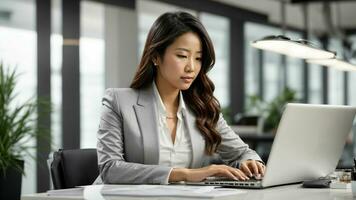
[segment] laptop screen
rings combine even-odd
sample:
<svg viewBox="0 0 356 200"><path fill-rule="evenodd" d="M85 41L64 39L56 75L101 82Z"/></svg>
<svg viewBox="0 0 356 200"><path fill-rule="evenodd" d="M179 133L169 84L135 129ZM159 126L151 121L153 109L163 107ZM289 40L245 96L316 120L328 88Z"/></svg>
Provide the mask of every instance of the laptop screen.
<svg viewBox="0 0 356 200"><path fill-rule="evenodd" d="M278 128L271 150L264 178L262 184L264 187L276 185L285 184L323 177L334 171L343 149L345 142L347 136L350 132L356 111L356 107L346 106L323 105L301 104L292 103L287 105L280 122Z"/></svg>

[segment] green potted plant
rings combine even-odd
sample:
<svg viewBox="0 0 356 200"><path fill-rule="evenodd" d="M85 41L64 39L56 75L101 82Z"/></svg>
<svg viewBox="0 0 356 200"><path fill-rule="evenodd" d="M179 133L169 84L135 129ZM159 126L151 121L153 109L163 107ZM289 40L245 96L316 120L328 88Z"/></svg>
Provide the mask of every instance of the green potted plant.
<svg viewBox="0 0 356 200"><path fill-rule="evenodd" d="M296 96L296 91L287 87L285 89L270 102L263 101L259 96L254 95L249 97L247 109L247 111L256 114L260 115L263 119L263 128L264 132L270 132L274 133L275 132L281 118L284 108L287 103L293 102L297 102L298 100Z"/></svg>
<svg viewBox="0 0 356 200"><path fill-rule="evenodd" d="M17 75L15 70L5 70L3 63L0 63L0 199L20 199L22 176L24 173L24 162L23 160L24 156L32 156L29 150L34 147L28 144L28 141L42 134L46 135L46 129L40 129L37 127L36 122L38 115L37 110L40 105L45 105L46 103L33 100L29 100L23 104L16 102L15 88Z"/></svg>

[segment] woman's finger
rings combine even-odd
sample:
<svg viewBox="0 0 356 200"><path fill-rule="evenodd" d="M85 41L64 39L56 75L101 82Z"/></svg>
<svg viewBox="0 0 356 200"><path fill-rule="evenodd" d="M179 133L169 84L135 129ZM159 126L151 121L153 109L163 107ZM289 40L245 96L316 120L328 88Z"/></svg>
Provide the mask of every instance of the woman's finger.
<svg viewBox="0 0 356 200"><path fill-rule="evenodd" d="M247 177L245 173L238 169L234 169L233 172L235 176L239 177L239 179L245 180L249 180L249 179L248 175Z"/></svg>
<svg viewBox="0 0 356 200"><path fill-rule="evenodd" d="M246 180L250 179L249 178L244 172L238 169L233 167L227 166L230 171L231 169L231 172L236 176L240 178L238 179Z"/></svg>
<svg viewBox="0 0 356 200"><path fill-rule="evenodd" d="M240 168L242 171L250 177L252 177L252 173L245 162L243 162L242 164L241 162Z"/></svg>
<svg viewBox="0 0 356 200"><path fill-rule="evenodd" d="M227 169L221 169L223 168L219 169L219 175L222 176L230 178L234 180L240 180L241 177L239 176L235 176L231 171Z"/></svg>
<svg viewBox="0 0 356 200"><path fill-rule="evenodd" d="M264 176L265 171L265 167L262 163L258 162L257 163L257 164L259 171L262 176Z"/></svg>
<svg viewBox="0 0 356 200"><path fill-rule="evenodd" d="M218 167L218 172L220 176L223 176L231 178L235 180L247 180L249 179L243 172L238 169L229 166L223 165L222 165Z"/></svg>
<svg viewBox="0 0 356 200"><path fill-rule="evenodd" d="M249 168L252 169L252 170L255 175L259 174L259 171L257 166L256 161L252 160L248 162Z"/></svg>

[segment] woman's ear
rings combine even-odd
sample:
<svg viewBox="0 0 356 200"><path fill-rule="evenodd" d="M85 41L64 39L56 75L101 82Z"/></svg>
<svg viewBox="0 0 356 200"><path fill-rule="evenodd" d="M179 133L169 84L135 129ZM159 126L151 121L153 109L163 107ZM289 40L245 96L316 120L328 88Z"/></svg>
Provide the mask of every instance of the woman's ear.
<svg viewBox="0 0 356 200"><path fill-rule="evenodd" d="M156 66L158 65L157 60L156 58L153 58L152 61L155 67Z"/></svg>
<svg viewBox="0 0 356 200"><path fill-rule="evenodd" d="M160 58L159 55L155 55L152 59L152 61L154 65L155 66L159 66L160 62Z"/></svg>

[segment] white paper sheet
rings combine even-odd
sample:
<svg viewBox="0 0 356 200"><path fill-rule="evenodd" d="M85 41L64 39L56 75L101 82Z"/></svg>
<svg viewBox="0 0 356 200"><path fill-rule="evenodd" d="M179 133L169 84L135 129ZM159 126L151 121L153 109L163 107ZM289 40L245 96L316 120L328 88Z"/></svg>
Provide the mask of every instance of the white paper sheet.
<svg viewBox="0 0 356 200"><path fill-rule="evenodd" d="M182 197L205 198L211 198L223 196L227 196L245 193L247 192L241 190L228 188L217 188L214 186L198 186L176 185L117 185L117 187L103 188L101 192L102 195L115 196L122 196L145 197Z"/></svg>
<svg viewBox="0 0 356 200"><path fill-rule="evenodd" d="M47 191L47 195L50 196L82 196L83 194L84 188L82 187L76 187L78 188L63 189L55 190L51 190Z"/></svg>

